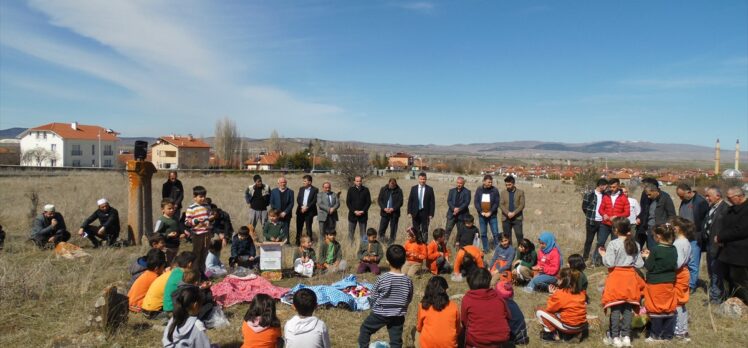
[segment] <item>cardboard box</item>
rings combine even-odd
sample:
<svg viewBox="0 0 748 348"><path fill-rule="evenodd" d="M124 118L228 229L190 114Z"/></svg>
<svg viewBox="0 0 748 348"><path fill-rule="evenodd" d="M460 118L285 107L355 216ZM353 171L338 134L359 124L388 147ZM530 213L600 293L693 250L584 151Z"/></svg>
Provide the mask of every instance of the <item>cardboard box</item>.
<svg viewBox="0 0 748 348"><path fill-rule="evenodd" d="M282 270L282 244L276 243L261 243L260 246L260 268L262 271L269 270Z"/></svg>

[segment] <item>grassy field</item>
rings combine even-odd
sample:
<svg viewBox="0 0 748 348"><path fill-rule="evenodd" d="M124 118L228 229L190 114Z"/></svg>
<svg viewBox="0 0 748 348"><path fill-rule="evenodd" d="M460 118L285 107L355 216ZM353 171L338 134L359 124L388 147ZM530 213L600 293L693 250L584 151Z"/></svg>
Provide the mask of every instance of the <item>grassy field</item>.
<svg viewBox="0 0 748 348"><path fill-rule="evenodd" d="M112 284L124 285L129 278L127 267L132 260L146 252L146 246L118 249L90 249L90 242L74 236L71 242L83 246L92 257L75 260L58 259L50 252L36 250L25 242L29 234L31 219L47 203L54 203L65 218L69 229L75 230L78 224L96 208L95 200L104 196L119 210L124 229L127 214L126 176L116 173L72 173L62 176L39 173L25 173L21 175L0 176L0 187L4 188L0 205L0 222L8 233L5 250L0 253L0 347L152 347L159 346L162 333L156 322L145 320L141 315L131 315L127 327L110 337L86 325L93 304L103 288ZM527 194L524 231L526 237L535 240L542 230L554 231L564 255L582 251L584 236L584 218L580 210L581 197L571 184L543 181L543 188L534 188L528 183L517 183ZM687 306L690 313L690 330L693 346L745 346L748 342L745 323L714 317L714 331L709 312L701 303L708 297L700 290ZM204 185L214 202L231 214L235 228L249 220L243 192L251 176L209 175L193 174L180 176L188 192L193 185ZM334 347L355 347L359 326L367 314L334 309L315 312L328 324ZM232 325L228 328L208 331L212 342L225 347L241 346L241 322L248 305L242 304L225 309ZM538 338L539 327L534 320L534 308L545 304L546 294L529 295L517 290L514 297L526 315L531 333L531 347L542 346ZM431 229L445 224L447 190L453 186L450 176L431 177L430 183L435 189L439 205ZM608 326L599 304L600 292L598 288L604 278L604 269L587 270L590 281L588 314L601 316L603 328ZM429 277L425 275L415 279L415 297L409 309L406 324L406 346L413 347L417 306ZM314 278L310 280L284 279L276 284L290 288L299 282L309 284L327 284L339 280L342 274ZM348 264L355 264L354 249L347 244L347 223L338 223L339 235ZM326 180L332 181L333 191L346 191L343 182L337 177L317 175L314 184L319 187ZM596 327L591 330L590 339L580 345L586 347L602 346L603 329ZM382 177L364 180L374 198L387 179ZM283 322L293 315L290 306L278 304L278 312ZM465 293L467 287L465 283L450 283L450 295ZM378 207L372 203L369 226L377 227L379 222ZM159 197L164 175L154 178L154 198ZM405 191L416 182L398 174L398 181ZM300 175L288 176L290 188L297 190L301 183ZM401 239L409 222L405 214L401 220L399 235ZM479 178L471 177L466 185L472 192L478 186ZM386 330L374 335L373 340L386 340ZM265 182L274 184L276 176L264 175ZM363 279L373 283L375 276L364 274ZM644 345L643 338L634 341L634 345ZM343 205L340 212L342 217L346 216L347 210ZM154 217L160 214L154 203ZM226 262L228 258L226 250L221 257ZM706 279L706 271L702 269L702 279Z"/></svg>

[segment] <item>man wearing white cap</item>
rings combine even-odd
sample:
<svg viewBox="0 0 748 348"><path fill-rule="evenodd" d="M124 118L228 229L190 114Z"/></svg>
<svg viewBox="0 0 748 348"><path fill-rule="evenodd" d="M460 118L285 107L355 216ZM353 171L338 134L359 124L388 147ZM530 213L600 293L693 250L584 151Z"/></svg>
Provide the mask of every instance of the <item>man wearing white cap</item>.
<svg viewBox="0 0 748 348"><path fill-rule="evenodd" d="M120 230L120 222L117 210L111 207L107 199L102 198L97 201L98 209L82 223L78 233L81 237L85 237L91 240L95 248L99 247L100 243L99 239L106 240L108 246L113 246L116 242L119 236ZM90 225L98 219L100 226L98 227Z"/></svg>
<svg viewBox="0 0 748 348"><path fill-rule="evenodd" d="M43 248L49 243L57 244L57 243L70 240L71 235L66 229L65 221L60 213L56 212L55 206L51 204L44 205L44 211L35 218L32 224L31 240L39 247Z"/></svg>

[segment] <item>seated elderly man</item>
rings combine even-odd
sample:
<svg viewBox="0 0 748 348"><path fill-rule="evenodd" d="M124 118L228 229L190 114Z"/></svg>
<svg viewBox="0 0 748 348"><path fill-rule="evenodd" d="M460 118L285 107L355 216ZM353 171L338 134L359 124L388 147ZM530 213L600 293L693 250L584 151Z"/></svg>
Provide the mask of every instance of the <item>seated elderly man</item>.
<svg viewBox="0 0 748 348"><path fill-rule="evenodd" d="M82 237L90 239L93 244L94 248L100 247L100 243L99 239L106 241L108 246L113 246L117 241L120 231L120 222L117 210L111 207L106 199L102 198L97 201L98 209L85 220L80 227L78 234ZM98 227L92 225L97 219L99 223Z"/></svg>
<svg viewBox="0 0 748 348"><path fill-rule="evenodd" d="M40 248L44 248L50 243L55 245L60 242L64 242L69 240L71 235L67 230L63 216L57 212L55 206L51 204L46 204L44 208L43 212L36 217L32 224L31 240Z"/></svg>

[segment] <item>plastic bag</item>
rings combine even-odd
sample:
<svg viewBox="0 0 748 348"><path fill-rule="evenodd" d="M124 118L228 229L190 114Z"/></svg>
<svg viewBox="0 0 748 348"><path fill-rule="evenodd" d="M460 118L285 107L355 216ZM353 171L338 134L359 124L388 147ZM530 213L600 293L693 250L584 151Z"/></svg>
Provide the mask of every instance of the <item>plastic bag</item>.
<svg viewBox="0 0 748 348"><path fill-rule="evenodd" d="M306 262L302 262L302 258L299 258L294 261L294 272L306 277L312 277L314 270L314 263L311 259Z"/></svg>
<svg viewBox="0 0 748 348"><path fill-rule="evenodd" d="M480 237L478 233L476 233L473 240L473 246L477 247L480 250L482 250L482 242Z"/></svg>
<svg viewBox="0 0 748 348"><path fill-rule="evenodd" d="M219 306L214 306L214 307L210 314L208 319L204 321L205 326L209 329L218 329L229 326L230 324L225 314Z"/></svg>

